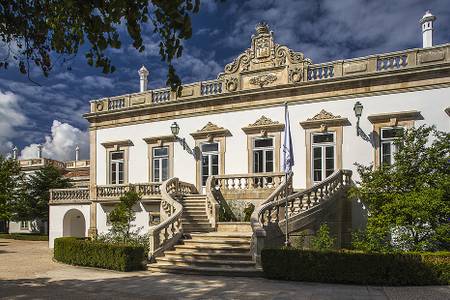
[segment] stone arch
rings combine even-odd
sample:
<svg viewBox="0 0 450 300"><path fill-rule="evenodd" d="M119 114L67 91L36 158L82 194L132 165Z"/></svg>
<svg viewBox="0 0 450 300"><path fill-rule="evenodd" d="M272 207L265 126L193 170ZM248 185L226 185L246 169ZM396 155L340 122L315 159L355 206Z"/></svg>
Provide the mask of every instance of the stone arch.
<svg viewBox="0 0 450 300"><path fill-rule="evenodd" d="M63 236L83 237L85 236L86 228L86 223L85 218L83 214L80 210L76 209L71 209L65 213L63 220Z"/></svg>

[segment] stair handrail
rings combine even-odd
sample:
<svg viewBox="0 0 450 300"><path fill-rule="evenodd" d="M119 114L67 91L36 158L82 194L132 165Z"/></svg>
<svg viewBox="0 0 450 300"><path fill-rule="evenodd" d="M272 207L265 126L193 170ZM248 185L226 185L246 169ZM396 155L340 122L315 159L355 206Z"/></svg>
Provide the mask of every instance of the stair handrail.
<svg viewBox="0 0 450 300"><path fill-rule="evenodd" d="M183 234L181 217L183 212L183 206L177 199L184 194L197 193L195 186L189 183L181 182L178 178L174 177L168 179L162 183L160 190L161 194L161 206L165 211L168 217L157 225L150 227L149 232L149 256L150 260L154 260L154 258L177 243Z"/></svg>
<svg viewBox="0 0 450 300"><path fill-rule="evenodd" d="M213 228L216 228L217 223L219 219L219 214L220 204L216 196L217 193L216 188L216 180L215 176L210 176L207 178L206 187L206 212L208 219L208 220Z"/></svg>
<svg viewBox="0 0 450 300"><path fill-rule="evenodd" d="M258 267L261 263L261 252L264 247L264 243L266 235L266 232L262 223L260 223L259 215L261 210L265 205L277 200L285 197L286 191L289 195L292 191L292 184L293 172L290 172L287 177L287 180L284 180L267 198L261 205L254 210L250 218L250 222L253 233L252 237L251 248L252 255L255 262Z"/></svg>

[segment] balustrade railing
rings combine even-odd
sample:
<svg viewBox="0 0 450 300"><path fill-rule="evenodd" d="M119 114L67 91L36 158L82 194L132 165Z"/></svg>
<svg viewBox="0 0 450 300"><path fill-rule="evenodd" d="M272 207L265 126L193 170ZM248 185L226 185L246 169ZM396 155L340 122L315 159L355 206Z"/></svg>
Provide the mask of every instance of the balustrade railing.
<svg viewBox="0 0 450 300"><path fill-rule="evenodd" d="M117 200L127 192L133 190L140 194L143 199L154 196L160 196L160 189L161 183L157 182L151 182L149 183L128 184L114 185L100 185L96 187L97 191L97 198L100 200Z"/></svg>
<svg viewBox="0 0 450 300"><path fill-rule="evenodd" d="M321 64L317 65L312 65L308 66L307 75L307 77L308 81L312 81L316 80L332 78L334 77L334 68L333 64Z"/></svg>
<svg viewBox="0 0 450 300"><path fill-rule="evenodd" d="M181 218L183 211L183 205L177 200L184 195L187 194L197 193L195 186L191 184L179 181L179 178L170 178L162 183L160 190L161 192L161 204L167 217L159 224L150 228L149 231L150 238L149 245L149 257L152 259L171 247L180 239L183 233Z"/></svg>
<svg viewBox="0 0 450 300"><path fill-rule="evenodd" d="M407 54L405 53L395 55L391 56L381 56L377 57L377 71L389 70L400 69L406 67L408 63L407 58Z"/></svg>
<svg viewBox="0 0 450 300"><path fill-rule="evenodd" d="M287 209L288 219L292 218L313 208L320 205L328 200L333 199L342 189L351 185L351 178L352 172L349 170L338 170L331 175L326 179L310 188L293 194L291 188L286 188L285 182L276 189L259 208L254 211L251 217L251 225L253 230L252 245L252 249L255 262L259 264L261 251L264 246L264 241L266 234L265 228L271 225L286 221L285 214ZM287 182L289 187L292 183L292 176ZM286 191L288 191L288 195L286 201Z"/></svg>
<svg viewBox="0 0 450 300"><path fill-rule="evenodd" d="M170 101L170 89L158 89L160 90L156 90L152 91L152 102L155 103L161 103L165 102Z"/></svg>
<svg viewBox="0 0 450 300"><path fill-rule="evenodd" d="M220 175L214 176L214 183L218 189L222 190L222 193L242 191L265 189L273 189L280 185L286 175L283 173L251 173L249 174L242 174Z"/></svg>
<svg viewBox="0 0 450 300"><path fill-rule="evenodd" d="M111 98L113 99L108 99L108 110L113 110L120 109L124 107L125 107L125 98Z"/></svg>
<svg viewBox="0 0 450 300"><path fill-rule="evenodd" d="M85 203L90 201L89 196L89 189L87 188L69 188L65 189L54 189L50 190L50 199L49 203L51 204L74 203Z"/></svg>
<svg viewBox="0 0 450 300"><path fill-rule="evenodd" d="M221 94L223 90L223 82L218 80L214 80L212 81L206 81L201 83L201 95L210 95Z"/></svg>

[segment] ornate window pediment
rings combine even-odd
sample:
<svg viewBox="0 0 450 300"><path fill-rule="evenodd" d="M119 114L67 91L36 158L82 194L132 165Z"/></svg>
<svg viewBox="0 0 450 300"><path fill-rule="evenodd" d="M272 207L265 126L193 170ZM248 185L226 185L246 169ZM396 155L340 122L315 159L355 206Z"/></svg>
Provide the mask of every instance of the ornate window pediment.
<svg viewBox="0 0 450 300"><path fill-rule="evenodd" d="M305 129L320 128L324 129L321 131L326 131L328 127L335 126L346 126L351 125L348 119L344 118L339 115L335 115L323 109L320 112L311 118L309 118L305 121L299 123Z"/></svg>
<svg viewBox="0 0 450 300"><path fill-rule="evenodd" d="M195 139L203 139L208 137L211 138L225 136L231 136L231 132L229 130L219 126L211 122L209 122L199 130L193 133L191 133L191 136Z"/></svg>
<svg viewBox="0 0 450 300"><path fill-rule="evenodd" d="M274 121L271 119L263 115L257 120L253 123L248 125L248 126L242 128L243 131L247 134L259 133L276 132L283 131L284 129L284 124L277 122L279 121Z"/></svg>

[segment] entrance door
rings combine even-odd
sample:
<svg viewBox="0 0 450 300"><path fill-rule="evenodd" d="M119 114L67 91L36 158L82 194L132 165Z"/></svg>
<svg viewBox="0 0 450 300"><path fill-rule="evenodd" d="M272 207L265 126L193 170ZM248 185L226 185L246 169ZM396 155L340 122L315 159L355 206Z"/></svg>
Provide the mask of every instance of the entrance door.
<svg viewBox="0 0 450 300"><path fill-rule="evenodd" d="M201 180L203 188L206 184L207 178L212 175L219 175L219 143L215 142L210 143L205 143L201 144L201 150L202 154L201 161Z"/></svg>

